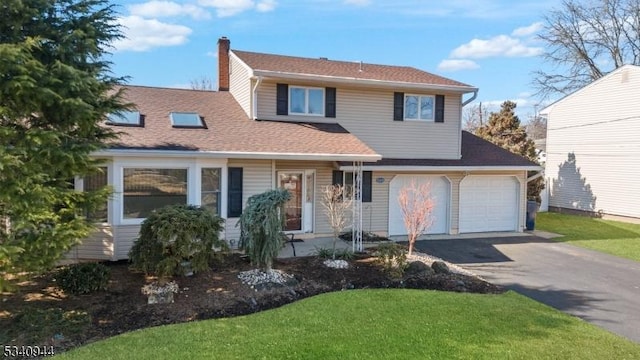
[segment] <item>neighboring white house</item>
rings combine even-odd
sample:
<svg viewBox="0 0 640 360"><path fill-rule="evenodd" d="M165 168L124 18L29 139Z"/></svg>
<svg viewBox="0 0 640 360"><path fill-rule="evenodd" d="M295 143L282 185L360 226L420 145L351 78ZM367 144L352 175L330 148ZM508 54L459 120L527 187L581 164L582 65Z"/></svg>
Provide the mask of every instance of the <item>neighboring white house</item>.
<svg viewBox="0 0 640 360"><path fill-rule="evenodd" d="M625 65L592 83L545 108L541 113L547 117L546 169L545 171L550 189L549 205L551 210L562 210L566 209L636 218L640 217L640 66Z"/></svg>

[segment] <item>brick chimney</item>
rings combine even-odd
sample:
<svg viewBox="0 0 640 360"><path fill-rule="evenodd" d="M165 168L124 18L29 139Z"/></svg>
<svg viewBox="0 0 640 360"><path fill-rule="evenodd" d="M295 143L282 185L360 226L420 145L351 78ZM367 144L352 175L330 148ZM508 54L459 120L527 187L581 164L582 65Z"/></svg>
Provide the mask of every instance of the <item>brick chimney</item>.
<svg viewBox="0 0 640 360"><path fill-rule="evenodd" d="M229 77L229 60L230 40L226 37L222 36L218 41L218 91L228 91L230 82Z"/></svg>

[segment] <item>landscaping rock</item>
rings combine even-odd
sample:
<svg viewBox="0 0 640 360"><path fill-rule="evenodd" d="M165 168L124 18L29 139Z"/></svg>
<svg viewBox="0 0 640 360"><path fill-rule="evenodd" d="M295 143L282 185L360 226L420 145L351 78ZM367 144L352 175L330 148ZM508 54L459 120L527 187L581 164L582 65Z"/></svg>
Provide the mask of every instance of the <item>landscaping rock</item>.
<svg viewBox="0 0 640 360"><path fill-rule="evenodd" d="M431 266L435 273L438 274L451 274L451 272L448 266L444 262L440 261L434 261Z"/></svg>
<svg viewBox="0 0 640 360"><path fill-rule="evenodd" d="M435 271L423 262L421 261L414 261L410 263L409 263L405 271L405 276L409 277L417 275L426 273L429 274L433 274L434 272Z"/></svg>

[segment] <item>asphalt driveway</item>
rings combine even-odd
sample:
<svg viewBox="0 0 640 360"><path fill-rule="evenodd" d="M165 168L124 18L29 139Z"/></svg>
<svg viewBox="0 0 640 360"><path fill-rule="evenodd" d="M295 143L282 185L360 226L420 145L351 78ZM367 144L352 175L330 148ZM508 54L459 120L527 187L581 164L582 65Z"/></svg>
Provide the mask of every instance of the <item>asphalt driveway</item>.
<svg viewBox="0 0 640 360"><path fill-rule="evenodd" d="M499 284L541 302L640 343L640 263L534 236L484 238L444 240L425 240L416 242L416 249L469 269L492 283Z"/></svg>

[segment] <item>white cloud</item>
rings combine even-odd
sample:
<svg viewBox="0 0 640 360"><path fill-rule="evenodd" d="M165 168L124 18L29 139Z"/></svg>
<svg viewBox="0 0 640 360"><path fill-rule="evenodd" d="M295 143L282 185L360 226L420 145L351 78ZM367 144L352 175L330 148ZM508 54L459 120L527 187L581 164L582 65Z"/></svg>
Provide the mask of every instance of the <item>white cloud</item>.
<svg viewBox="0 0 640 360"><path fill-rule="evenodd" d="M218 17L229 17L250 10L256 10L260 12L266 12L274 10L277 4L276 0L261 0L256 3L255 1L251 0L199 0L198 3L202 6L215 8Z"/></svg>
<svg viewBox="0 0 640 360"><path fill-rule="evenodd" d="M218 56L218 52L216 51L207 51L205 55L209 57L217 58Z"/></svg>
<svg viewBox="0 0 640 360"><path fill-rule="evenodd" d="M112 44L117 51L136 51L140 52L149 50L158 47L174 46L183 44L188 41L188 36L191 34L192 30L186 26L170 24L161 22L155 19L145 19L139 16L134 15L121 18L117 20L123 27L125 38L117 40Z"/></svg>
<svg viewBox="0 0 640 360"><path fill-rule="evenodd" d="M273 11L278 3L274 0L264 0L259 2L256 6L256 10L260 12L266 12Z"/></svg>
<svg viewBox="0 0 640 360"><path fill-rule="evenodd" d="M450 71L450 72L462 70L467 70L478 69L480 66L475 62L471 60L463 59L447 59L440 62L437 68L440 71Z"/></svg>
<svg viewBox="0 0 640 360"><path fill-rule="evenodd" d="M170 1L153 0L148 2L137 4L129 5L128 8L131 14L147 18L155 18L179 16L189 16L196 20L209 19L211 16L206 10L201 7L191 4L180 4Z"/></svg>
<svg viewBox="0 0 640 360"><path fill-rule="evenodd" d="M543 27L543 26L542 22L536 22L528 26L516 28L512 33L511 35L517 37L523 37L532 35L540 31Z"/></svg>
<svg viewBox="0 0 640 360"><path fill-rule="evenodd" d="M371 0L344 0L344 4L348 5L361 6L367 6L371 4Z"/></svg>
<svg viewBox="0 0 640 360"><path fill-rule="evenodd" d="M505 35L500 35L487 40L479 39L474 39L467 43L460 46L452 51L450 58L470 58L474 59L505 56L508 57L530 57L540 55L544 50L540 47L531 47L524 44L521 40Z"/></svg>

